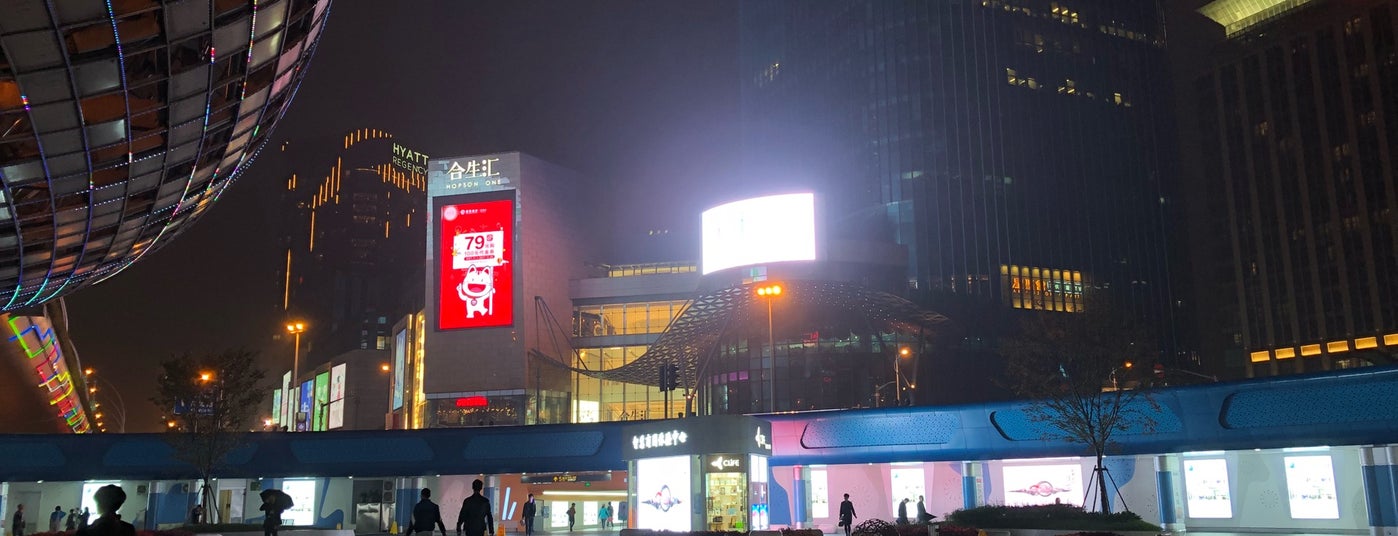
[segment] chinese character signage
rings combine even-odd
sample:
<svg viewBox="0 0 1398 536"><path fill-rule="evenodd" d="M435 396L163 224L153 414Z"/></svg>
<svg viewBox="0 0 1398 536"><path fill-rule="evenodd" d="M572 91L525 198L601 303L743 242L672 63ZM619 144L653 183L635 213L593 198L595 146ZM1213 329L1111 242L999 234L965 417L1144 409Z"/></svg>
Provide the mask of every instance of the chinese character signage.
<svg viewBox="0 0 1398 536"><path fill-rule="evenodd" d="M519 153L496 153L498 154L438 158L430 159L427 166L428 186L428 195L434 197L443 195L462 194L504 190L517 188L521 162Z"/></svg>
<svg viewBox="0 0 1398 536"><path fill-rule="evenodd" d="M1007 265L1001 265L1002 293L1005 299L1012 308L1037 310L1071 312L1081 312L1083 305L1083 292L1085 283L1082 273L1078 271Z"/></svg>
<svg viewBox="0 0 1398 536"><path fill-rule="evenodd" d="M436 207L438 226L436 260L438 268L438 330L507 326L513 325L513 270L514 204L513 195L499 200L499 194L494 194L496 199L452 204L450 199L440 199Z"/></svg>

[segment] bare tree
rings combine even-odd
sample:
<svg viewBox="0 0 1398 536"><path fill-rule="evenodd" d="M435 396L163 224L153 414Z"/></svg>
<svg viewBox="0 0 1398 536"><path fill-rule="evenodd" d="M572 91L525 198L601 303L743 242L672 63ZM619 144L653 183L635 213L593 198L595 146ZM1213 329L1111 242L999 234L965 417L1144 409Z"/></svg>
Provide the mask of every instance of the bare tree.
<svg viewBox="0 0 1398 536"><path fill-rule="evenodd" d="M171 415L167 440L174 449L176 458L193 465L202 480L200 495L210 521L217 522L219 510L209 483L230 452L241 444L242 433L248 430L248 422L253 418L264 395L259 385L266 372L255 364L256 353L243 349L201 355L181 354L161 362L157 394L152 401Z"/></svg>
<svg viewBox="0 0 1398 536"><path fill-rule="evenodd" d="M1081 312L1038 312L1025 319L1018 335L1001 341L1001 351L1006 359L1006 387L1020 397L1032 400L1026 407L1030 420L1045 425L1047 439L1065 439L1086 445L1095 457L1094 473L1088 491L1096 487L1103 512L1110 513L1108 478L1103 461L1117 434L1136 429L1153 430L1155 425L1152 415L1157 406L1148 393L1138 388L1145 384L1135 381L1137 371L1150 366L1146 363L1156 356L1156 341L1135 317L1104 298L1090 295Z"/></svg>

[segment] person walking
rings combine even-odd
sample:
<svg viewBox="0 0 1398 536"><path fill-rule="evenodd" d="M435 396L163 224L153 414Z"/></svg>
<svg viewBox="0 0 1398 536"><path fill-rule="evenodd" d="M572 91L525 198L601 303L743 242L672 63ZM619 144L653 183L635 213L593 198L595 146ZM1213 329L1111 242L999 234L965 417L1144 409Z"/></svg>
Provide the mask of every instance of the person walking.
<svg viewBox="0 0 1398 536"><path fill-rule="evenodd" d="M15 512L11 519L13 523L11 532L13 536L24 536L25 532L24 509L24 504L18 504Z"/></svg>
<svg viewBox="0 0 1398 536"><path fill-rule="evenodd" d="M907 513L907 505L909 501L909 498L905 498L898 504L896 523L899 524L909 524L909 519Z"/></svg>
<svg viewBox="0 0 1398 536"><path fill-rule="evenodd" d="M843 500L840 505L839 513L840 525L844 528L845 536L850 536L853 518L857 517L853 504L849 499L849 494L843 494Z"/></svg>
<svg viewBox="0 0 1398 536"><path fill-rule="evenodd" d="M570 503L570 505L566 512L568 520L569 530L570 532L574 530L576 510L575 503Z"/></svg>
<svg viewBox="0 0 1398 536"><path fill-rule="evenodd" d="M920 495L916 505L917 511L917 522L920 524L927 524L936 516L930 515L926 509L924 496Z"/></svg>
<svg viewBox="0 0 1398 536"><path fill-rule="evenodd" d="M200 524L203 522L204 512L204 507L200 504L196 504L190 513L190 524Z"/></svg>
<svg viewBox="0 0 1398 536"><path fill-rule="evenodd" d="M463 500L456 525L456 533L462 536L464 528L464 536L490 536L494 534L494 523L490 501L482 495L483 481L476 478L472 483L472 495ZM526 530L532 530L532 520L526 515ZM529 500L532 505L532 493Z"/></svg>
<svg viewBox="0 0 1398 536"><path fill-rule="evenodd" d="M66 516L65 527L65 531L75 531L78 517L77 508L71 508Z"/></svg>
<svg viewBox="0 0 1398 536"><path fill-rule="evenodd" d="M117 512L127 499L127 495L120 486L112 485L106 485L98 489L94 495L99 516L97 520L91 524L78 530L75 536L136 536L136 530L132 524L121 520Z"/></svg>
<svg viewBox="0 0 1398 536"><path fill-rule="evenodd" d="M532 536L534 525L534 518L537 511L537 507L534 499L534 495L530 493L522 510L522 514L526 536Z"/></svg>
<svg viewBox="0 0 1398 536"><path fill-rule="evenodd" d="M263 522L264 536L277 536L278 530L282 522L283 507L279 504L277 495L273 489L268 491L264 491L262 496L263 504L258 508L265 513Z"/></svg>
<svg viewBox="0 0 1398 536"><path fill-rule="evenodd" d="M415 533L426 533L431 534L434 525L440 528L442 535L446 536L447 531L441 517L439 506L430 500L431 492L430 488L423 488L420 493L420 501L413 507L411 520L405 535L410 536Z"/></svg>
<svg viewBox="0 0 1398 536"><path fill-rule="evenodd" d="M599 521L601 529L606 529L610 520L610 503L604 502L599 508Z"/></svg>
<svg viewBox="0 0 1398 536"><path fill-rule="evenodd" d="M65 515L65 514L62 510L61 506L56 506L54 511L51 513L49 521L49 532L58 532L60 528L60 524Z"/></svg>
<svg viewBox="0 0 1398 536"><path fill-rule="evenodd" d="M88 507L84 507L79 517L78 528L81 529L89 526L90 515L90 511Z"/></svg>

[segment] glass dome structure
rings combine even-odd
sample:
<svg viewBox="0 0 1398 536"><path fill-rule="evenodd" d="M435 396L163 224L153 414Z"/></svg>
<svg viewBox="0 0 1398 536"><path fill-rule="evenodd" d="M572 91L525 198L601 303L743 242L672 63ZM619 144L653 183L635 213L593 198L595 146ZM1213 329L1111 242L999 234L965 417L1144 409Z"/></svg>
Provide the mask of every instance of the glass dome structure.
<svg viewBox="0 0 1398 536"><path fill-rule="evenodd" d="M331 0L0 0L0 193L0 312L36 305L112 276L170 241L206 212L238 175L248 167L291 102L326 21Z"/></svg>

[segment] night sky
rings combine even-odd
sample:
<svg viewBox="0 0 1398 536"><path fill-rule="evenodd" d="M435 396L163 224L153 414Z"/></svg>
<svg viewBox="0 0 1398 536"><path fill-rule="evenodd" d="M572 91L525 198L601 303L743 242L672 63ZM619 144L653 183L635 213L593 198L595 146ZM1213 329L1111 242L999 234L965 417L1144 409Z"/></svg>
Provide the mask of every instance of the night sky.
<svg viewBox="0 0 1398 536"><path fill-rule="evenodd" d="M389 3L338 1L305 82L263 154L204 218L177 239L105 283L79 291L68 299L71 333L82 360L118 385L128 410L127 432L161 430L160 411L150 403L158 361L178 352L206 352L241 346L262 350L263 365L274 371L290 368L291 342L274 339L282 330L276 214L284 164L321 171L330 163L313 148L334 148L343 132L363 126L388 130L405 143L435 157L520 150L590 175L608 186L615 208L597 208L598 219L621 222L618 232L682 227L738 181L738 133L737 2L553 1ZM281 140L291 140L292 152L274 154Z"/></svg>

